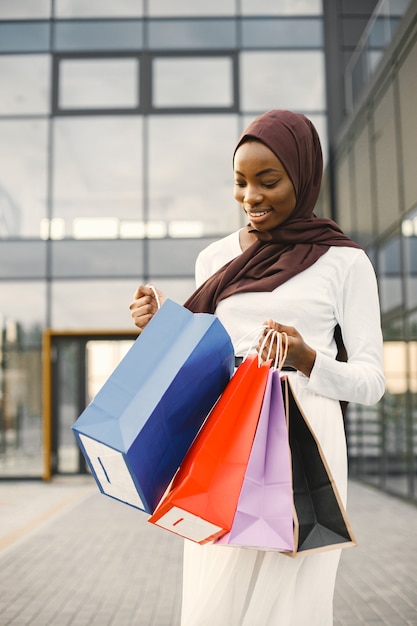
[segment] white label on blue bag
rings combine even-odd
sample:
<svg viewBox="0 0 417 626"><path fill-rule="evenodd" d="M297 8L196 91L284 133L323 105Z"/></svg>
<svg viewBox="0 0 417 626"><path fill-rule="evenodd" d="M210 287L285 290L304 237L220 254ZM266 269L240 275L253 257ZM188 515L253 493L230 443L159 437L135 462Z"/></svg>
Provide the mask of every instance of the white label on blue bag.
<svg viewBox="0 0 417 626"><path fill-rule="evenodd" d="M189 539L198 542L203 541L211 537L216 533L224 529L178 507L172 507L169 511L158 519L155 524Z"/></svg>
<svg viewBox="0 0 417 626"><path fill-rule="evenodd" d="M124 459L122 453L80 433L80 438L93 469L97 480L105 494L109 495L138 508L145 509L144 505L138 493L135 485Z"/></svg>

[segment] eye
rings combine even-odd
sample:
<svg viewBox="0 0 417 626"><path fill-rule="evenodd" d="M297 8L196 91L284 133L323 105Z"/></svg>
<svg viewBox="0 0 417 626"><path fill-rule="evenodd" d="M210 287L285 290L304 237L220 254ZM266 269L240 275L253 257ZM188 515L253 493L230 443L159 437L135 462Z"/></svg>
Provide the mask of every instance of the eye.
<svg viewBox="0 0 417 626"><path fill-rule="evenodd" d="M245 187L246 184L245 181L235 181L235 185L238 187Z"/></svg>
<svg viewBox="0 0 417 626"><path fill-rule="evenodd" d="M270 189L274 188L279 182L279 180L275 180L272 182L264 182L263 185L265 188Z"/></svg>

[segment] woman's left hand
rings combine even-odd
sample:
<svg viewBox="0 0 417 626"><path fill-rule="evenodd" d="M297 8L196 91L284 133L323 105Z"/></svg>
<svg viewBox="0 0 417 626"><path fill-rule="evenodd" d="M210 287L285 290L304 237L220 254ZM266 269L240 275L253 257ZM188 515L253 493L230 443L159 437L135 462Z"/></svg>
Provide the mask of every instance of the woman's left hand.
<svg viewBox="0 0 417 626"><path fill-rule="evenodd" d="M309 378L316 358L316 352L309 346L305 343L301 335L294 327L281 324L272 320L268 320L263 324L268 328L265 328L257 347L258 353L264 344L261 356L263 360L267 359L269 354L270 359L275 360L276 356L277 342L274 340L271 347L271 337L264 342L265 337L271 329L287 334L287 338L283 335L283 341L287 340L287 354L284 365L292 367L301 372Z"/></svg>

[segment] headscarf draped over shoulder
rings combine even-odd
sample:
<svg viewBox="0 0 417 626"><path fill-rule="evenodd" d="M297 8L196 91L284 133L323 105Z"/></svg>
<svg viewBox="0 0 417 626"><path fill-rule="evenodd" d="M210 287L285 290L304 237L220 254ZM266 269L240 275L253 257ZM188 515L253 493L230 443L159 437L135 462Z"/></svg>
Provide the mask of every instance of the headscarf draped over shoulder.
<svg viewBox="0 0 417 626"><path fill-rule="evenodd" d="M310 120L303 115L283 110L272 110L260 116L250 123L238 141L234 154L242 143L251 139L261 141L275 154L284 166L293 184L296 196L296 205L290 216L275 229L262 233L247 225L248 231L255 234L258 240L240 255L222 267L202 285L187 301L184 306L194 312L214 312L219 301L237 293L252 292L269 292L314 264L331 246L360 247L343 233L333 220L316 217L314 210L319 195L323 169L322 150L317 132Z"/></svg>

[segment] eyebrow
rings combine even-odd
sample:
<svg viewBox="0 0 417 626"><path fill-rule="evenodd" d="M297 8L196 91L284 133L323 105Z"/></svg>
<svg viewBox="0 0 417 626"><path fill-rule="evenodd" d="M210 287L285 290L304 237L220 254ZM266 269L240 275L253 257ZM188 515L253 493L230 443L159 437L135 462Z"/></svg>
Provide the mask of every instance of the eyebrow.
<svg viewBox="0 0 417 626"><path fill-rule="evenodd" d="M273 173L277 173L280 174L281 172L281 170L274 168L267 168L265 169L260 171L255 174L256 177L259 177L265 174ZM244 177L246 176L241 172L237 170L234 173Z"/></svg>

